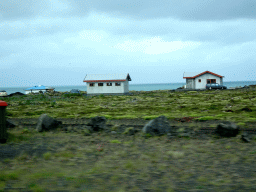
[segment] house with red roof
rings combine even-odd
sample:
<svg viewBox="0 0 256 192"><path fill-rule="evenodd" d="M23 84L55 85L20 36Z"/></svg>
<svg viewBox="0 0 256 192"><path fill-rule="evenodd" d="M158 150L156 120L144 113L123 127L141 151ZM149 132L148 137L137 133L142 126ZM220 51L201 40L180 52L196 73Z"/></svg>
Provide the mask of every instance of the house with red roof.
<svg viewBox="0 0 256 192"><path fill-rule="evenodd" d="M129 73L125 74L104 74L106 75L98 74L94 74L86 75L83 81L87 83L87 95L98 95L102 94L109 95L121 95L129 93L129 81L131 81L131 79Z"/></svg>
<svg viewBox="0 0 256 192"><path fill-rule="evenodd" d="M204 71L206 72L198 73L193 73L189 72L187 73L185 72L183 76L183 79L186 79L186 89L205 89L206 85L206 84L217 83L221 85L223 85L223 78L225 77L218 74L208 71Z"/></svg>

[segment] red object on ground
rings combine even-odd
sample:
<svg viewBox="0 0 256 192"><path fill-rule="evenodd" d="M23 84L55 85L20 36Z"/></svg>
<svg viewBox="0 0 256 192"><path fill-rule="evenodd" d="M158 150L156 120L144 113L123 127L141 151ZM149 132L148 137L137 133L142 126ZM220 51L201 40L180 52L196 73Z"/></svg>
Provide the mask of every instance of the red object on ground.
<svg viewBox="0 0 256 192"><path fill-rule="evenodd" d="M4 101L1 101L0 99L0 107L4 107L3 106L5 107L9 105Z"/></svg>

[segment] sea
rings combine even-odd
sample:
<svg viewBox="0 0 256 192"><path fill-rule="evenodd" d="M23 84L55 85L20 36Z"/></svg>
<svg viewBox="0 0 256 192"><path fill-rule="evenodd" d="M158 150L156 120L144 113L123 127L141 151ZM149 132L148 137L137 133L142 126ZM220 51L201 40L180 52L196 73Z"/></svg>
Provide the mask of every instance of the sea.
<svg viewBox="0 0 256 192"><path fill-rule="evenodd" d="M158 83L154 84L129 84L129 90L132 91L144 91L163 90L172 90L181 87L187 83L162 83L156 84ZM69 85L67 86L54 86L55 90L55 91L62 92L68 92L72 90L73 89L77 89L81 91L85 91L87 90L86 85ZM227 88L236 87L242 87L246 85L256 85L256 81L232 81L228 82L224 82L223 85L227 86ZM0 91L3 90L4 90L9 94L17 92L20 92L25 94L25 89L30 88L28 87L0 87ZM46 86L53 87L50 85L44 85ZM32 87L36 85L34 85L29 86Z"/></svg>

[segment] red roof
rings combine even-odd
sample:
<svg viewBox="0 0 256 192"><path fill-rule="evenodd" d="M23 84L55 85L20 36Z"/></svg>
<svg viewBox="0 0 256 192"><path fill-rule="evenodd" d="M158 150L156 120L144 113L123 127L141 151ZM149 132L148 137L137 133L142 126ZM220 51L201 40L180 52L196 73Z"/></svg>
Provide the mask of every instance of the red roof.
<svg viewBox="0 0 256 192"><path fill-rule="evenodd" d="M207 73L209 73L213 75L221 78L225 76L222 76L215 73L208 71L204 71L206 72L203 72L195 76L191 77L183 77L183 79L193 79Z"/></svg>

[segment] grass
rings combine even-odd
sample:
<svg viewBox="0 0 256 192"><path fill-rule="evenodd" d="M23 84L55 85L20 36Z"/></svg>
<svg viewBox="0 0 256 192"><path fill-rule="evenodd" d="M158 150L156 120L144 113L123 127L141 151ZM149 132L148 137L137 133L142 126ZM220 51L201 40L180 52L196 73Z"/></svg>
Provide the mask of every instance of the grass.
<svg viewBox="0 0 256 192"><path fill-rule="evenodd" d="M51 158L52 154L49 152L45 153L44 152L43 156L45 160L49 160Z"/></svg>
<svg viewBox="0 0 256 192"><path fill-rule="evenodd" d="M234 141L231 139L212 139L208 142L202 140L190 139L192 140L177 139L168 144L166 136L158 137L150 137L146 140L141 135L137 135L133 140L128 136L121 134L116 138L116 136L105 134L85 137L72 133L60 133L52 134L46 131L44 136L40 133L33 132L30 141L33 146L40 143L42 138L47 138L47 143L49 151L45 152L42 156L35 159L28 157L27 153L25 152L15 159L9 158L4 158L0 165L0 190L2 190L7 182L14 181L18 186L22 186L34 191L63 190L76 191L82 191L86 189L92 191L119 191L119 189L126 191L140 191L144 188L151 189L157 191L166 191L187 190L192 188L186 185L187 181L193 182L193 189L204 189L210 184L214 190L224 189L236 177L231 174L251 174L255 167L252 163L255 158L256 150L254 143L249 143L245 144L240 141ZM246 185L251 187L255 181L246 179ZM97 151L100 142L104 149L103 151ZM54 148L54 144L61 144L61 146ZM17 133L16 129L10 131ZM245 170L241 173L239 168ZM242 183L243 178L239 179ZM58 183L63 183L63 186Z"/></svg>
<svg viewBox="0 0 256 192"><path fill-rule="evenodd" d="M138 94L138 92L131 92L135 95L115 96L109 96L99 95L101 96L88 97L82 94L61 94L57 96L51 95L26 95L19 97L2 98L9 104L7 108L7 116L10 118L38 118L41 114L46 113L54 117L65 118L90 118L96 116L104 116L108 119L132 119L141 118L147 120L153 119L161 115L165 115L167 118L171 119L183 117L198 117L194 119L199 121L216 120L225 120L231 118L238 123L251 122L255 121L256 109L254 105L255 95L255 89L242 89L238 90L212 91L188 92L173 92L171 93L165 90L148 92L143 91ZM64 107L66 111L62 111Z"/></svg>

